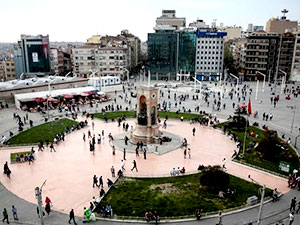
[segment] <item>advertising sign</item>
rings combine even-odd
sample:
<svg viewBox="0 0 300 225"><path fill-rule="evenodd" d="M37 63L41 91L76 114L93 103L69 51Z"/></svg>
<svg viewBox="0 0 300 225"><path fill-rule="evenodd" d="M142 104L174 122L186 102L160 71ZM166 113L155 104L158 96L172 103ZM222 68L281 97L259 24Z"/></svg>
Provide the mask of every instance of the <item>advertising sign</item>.
<svg viewBox="0 0 300 225"><path fill-rule="evenodd" d="M290 164L286 162L280 161L279 165L279 169L282 171L289 173L290 169Z"/></svg>
<svg viewBox="0 0 300 225"><path fill-rule="evenodd" d="M32 52L32 61L35 62L39 62L38 57L38 53L36 52Z"/></svg>

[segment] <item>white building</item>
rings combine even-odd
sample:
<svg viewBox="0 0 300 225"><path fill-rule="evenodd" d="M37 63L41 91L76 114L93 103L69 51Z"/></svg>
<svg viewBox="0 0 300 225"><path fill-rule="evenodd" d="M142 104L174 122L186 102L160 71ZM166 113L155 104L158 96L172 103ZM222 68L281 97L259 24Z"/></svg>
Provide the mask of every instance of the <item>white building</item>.
<svg viewBox="0 0 300 225"><path fill-rule="evenodd" d="M126 55L126 48L118 47L111 47L109 46L103 47L99 45L84 45L86 46L81 46L73 49L72 54L73 61L74 65L74 73L81 75L88 75L92 73L92 72L106 76L109 75L115 75L121 77L125 74L125 70L128 66Z"/></svg>
<svg viewBox="0 0 300 225"><path fill-rule="evenodd" d="M294 81L300 81L300 31L296 32L294 32L295 37L295 41L293 57L292 64L291 73L291 77L290 79Z"/></svg>
<svg viewBox="0 0 300 225"><path fill-rule="evenodd" d="M226 32L210 31L205 30L201 30L197 32L196 55L196 60L195 71L198 80L205 80L203 79L210 80L219 79L223 72L224 52L224 36L226 36Z"/></svg>

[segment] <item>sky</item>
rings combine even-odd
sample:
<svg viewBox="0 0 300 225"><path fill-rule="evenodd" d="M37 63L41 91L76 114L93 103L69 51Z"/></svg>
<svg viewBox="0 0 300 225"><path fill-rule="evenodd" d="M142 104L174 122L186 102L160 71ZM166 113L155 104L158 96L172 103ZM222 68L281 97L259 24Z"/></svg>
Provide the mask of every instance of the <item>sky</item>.
<svg viewBox="0 0 300 225"><path fill-rule="evenodd" d="M157 17L161 16L162 9L175 9L177 17L186 17L186 25L198 19L203 19L209 26L213 20L217 19L217 26L221 21L226 26L242 26L244 30L247 28L248 23L265 26L268 19L273 17L277 17L281 15L281 10L285 8L289 10L287 19L300 21L300 0L0 0L0 15L1 21L0 42L17 42L20 38L21 34L35 35L40 34L44 35L49 34L50 41L76 41L85 42L87 38L95 34L104 35L115 35L119 34L121 30L126 29L131 33L137 36L143 41L147 41L147 33L153 32L153 28Z"/></svg>

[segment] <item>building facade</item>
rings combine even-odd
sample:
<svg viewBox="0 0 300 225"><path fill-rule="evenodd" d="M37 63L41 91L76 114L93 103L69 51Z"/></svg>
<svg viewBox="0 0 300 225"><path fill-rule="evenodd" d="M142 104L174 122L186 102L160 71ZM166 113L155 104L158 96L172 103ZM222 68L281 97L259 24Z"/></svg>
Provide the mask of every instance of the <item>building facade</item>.
<svg viewBox="0 0 300 225"><path fill-rule="evenodd" d="M25 35L21 35L21 39L15 47L14 55L16 55L15 63L18 65L17 74L18 77L22 73L50 73L50 67L49 44L49 36L38 35L36 36ZM22 62L21 64L20 59Z"/></svg>
<svg viewBox="0 0 300 225"><path fill-rule="evenodd" d="M15 64L15 63L13 59L4 59L0 61L0 80L3 81L12 80L16 79Z"/></svg>
<svg viewBox="0 0 300 225"><path fill-rule="evenodd" d="M204 31L198 31L197 34L196 55L196 59L195 72L199 80L214 80L219 79L222 75L223 71L224 53L224 36L226 36L226 32L211 31L208 30Z"/></svg>
<svg viewBox="0 0 300 225"><path fill-rule="evenodd" d="M279 63L279 67L278 76L283 76L284 74L279 70L281 70L287 73L287 79L288 81L291 74L293 59L295 43L295 36L293 33L289 32L282 34L281 43L280 56Z"/></svg>
<svg viewBox="0 0 300 225"><path fill-rule="evenodd" d="M58 75L63 76L72 71L71 55L67 52L60 48L51 48L50 51L50 67L51 73Z"/></svg>
<svg viewBox="0 0 300 225"><path fill-rule="evenodd" d="M187 26L186 25L186 18L183 17L181 18L176 17L176 11L174 10L162 10L162 16L157 18L156 21L156 26L159 25L168 25L175 28L177 30L179 30L179 28Z"/></svg>
<svg viewBox="0 0 300 225"><path fill-rule="evenodd" d="M276 70L278 52L279 36L278 34L267 33L262 31L260 32L253 33L247 37L245 47L246 47L245 52L245 67L243 68L244 74L244 80L249 80L264 79L257 75L257 70L258 71L268 76L270 74L272 80Z"/></svg>
<svg viewBox="0 0 300 225"><path fill-rule="evenodd" d="M296 27L298 27L298 23L299 22L295 21L286 20L285 17L283 17L279 19L277 18L272 18L267 21L266 26L266 32L269 33L276 33L281 34L285 32L287 28L288 29L298 28Z"/></svg>
<svg viewBox="0 0 300 225"><path fill-rule="evenodd" d="M73 48L72 52L72 56L74 69L74 73L78 74L82 76L87 76L92 73L96 73L96 75L113 75L123 77L125 73L125 69L128 68L127 60L126 55L126 49L121 47L117 47L107 46L103 47L100 45L87 45Z"/></svg>
<svg viewBox="0 0 300 225"><path fill-rule="evenodd" d="M294 32L295 38L294 48L292 62L291 75L290 79L294 81L300 81L300 31L296 31L298 32Z"/></svg>
<svg viewBox="0 0 300 225"><path fill-rule="evenodd" d="M196 33L194 32L180 32L179 35L179 40L178 59L178 69L179 71L183 71L185 73L190 73L192 76L195 72L195 63L196 53L195 55L196 49Z"/></svg>

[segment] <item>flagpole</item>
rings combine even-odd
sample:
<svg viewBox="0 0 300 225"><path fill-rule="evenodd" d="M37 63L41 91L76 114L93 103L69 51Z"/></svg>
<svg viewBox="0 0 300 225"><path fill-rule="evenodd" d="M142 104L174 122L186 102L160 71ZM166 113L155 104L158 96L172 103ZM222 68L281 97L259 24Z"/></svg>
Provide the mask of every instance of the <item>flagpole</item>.
<svg viewBox="0 0 300 225"><path fill-rule="evenodd" d="M252 111L251 106L251 101L249 97L249 99L248 106L246 123L244 137L243 147L243 151L241 157L242 158L244 157L246 145L247 127L248 128L249 115L253 112L250 111Z"/></svg>

